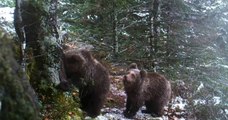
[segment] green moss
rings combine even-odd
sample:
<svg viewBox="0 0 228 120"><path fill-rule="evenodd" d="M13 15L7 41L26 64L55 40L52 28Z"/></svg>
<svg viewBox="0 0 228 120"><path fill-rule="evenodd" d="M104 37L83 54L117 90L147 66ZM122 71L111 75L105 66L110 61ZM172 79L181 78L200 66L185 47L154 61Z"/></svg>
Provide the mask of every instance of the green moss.
<svg viewBox="0 0 228 120"><path fill-rule="evenodd" d="M5 120L29 120L33 119L34 120L38 119L37 113L35 108L34 105L33 101L31 101L30 97L26 90L24 89L22 79L20 76L21 71L14 57L15 56L13 52L13 42L11 38L1 29L0 30L0 42L1 40L0 47L0 74L1 78L0 85L0 101L2 105L1 104L0 113L0 119Z"/></svg>
<svg viewBox="0 0 228 120"><path fill-rule="evenodd" d="M72 95L72 93L68 92L62 93L64 92L58 92L53 95L53 100L50 104L46 104L44 107L43 114L44 114L44 118L52 119L57 120L63 120L74 119L79 120L83 118L83 113L79 107L79 100L77 96ZM73 93L75 94L74 91Z"/></svg>

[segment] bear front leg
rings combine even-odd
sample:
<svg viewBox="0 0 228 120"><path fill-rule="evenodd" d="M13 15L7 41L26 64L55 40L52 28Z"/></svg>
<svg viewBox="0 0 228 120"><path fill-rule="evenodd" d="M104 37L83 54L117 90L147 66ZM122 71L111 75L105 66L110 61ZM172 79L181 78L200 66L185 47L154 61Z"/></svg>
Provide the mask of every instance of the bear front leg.
<svg viewBox="0 0 228 120"><path fill-rule="evenodd" d="M93 91L95 90L87 91L86 90L90 89L86 87L84 88L79 89L80 96L78 97L80 97L81 109L87 113L87 115L93 118L97 117L100 113L101 111L101 107L102 109L105 99L105 93L97 93Z"/></svg>
<svg viewBox="0 0 228 120"><path fill-rule="evenodd" d="M71 87L71 85L69 81L68 82L68 78L67 78L65 69L64 64L62 58L60 61L60 66L59 77L60 83L55 87L58 89L60 89L64 91L65 92L66 91L70 91Z"/></svg>
<svg viewBox="0 0 228 120"><path fill-rule="evenodd" d="M135 103L130 100L128 99L127 98L126 109L124 112L124 116L127 118L131 118L135 116L140 107L138 104L133 104Z"/></svg>

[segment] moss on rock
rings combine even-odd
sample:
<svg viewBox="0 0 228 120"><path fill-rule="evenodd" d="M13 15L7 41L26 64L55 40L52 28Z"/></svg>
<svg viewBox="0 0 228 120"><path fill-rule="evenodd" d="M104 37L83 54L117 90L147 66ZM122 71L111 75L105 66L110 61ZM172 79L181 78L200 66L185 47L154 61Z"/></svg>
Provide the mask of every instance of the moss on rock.
<svg viewBox="0 0 228 120"><path fill-rule="evenodd" d="M0 31L0 80L0 119L3 120L34 120L38 119L38 112L35 104L33 100L34 97L27 91L26 80L28 79L23 78L23 74L17 62L14 57L15 56L13 50L13 41L1 28Z"/></svg>

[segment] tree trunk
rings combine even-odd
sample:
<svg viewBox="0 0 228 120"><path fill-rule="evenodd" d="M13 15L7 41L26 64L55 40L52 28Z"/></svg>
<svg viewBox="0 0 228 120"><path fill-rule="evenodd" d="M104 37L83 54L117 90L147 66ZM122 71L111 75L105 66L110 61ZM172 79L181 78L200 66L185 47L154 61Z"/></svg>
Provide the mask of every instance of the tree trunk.
<svg viewBox="0 0 228 120"><path fill-rule="evenodd" d="M159 0L154 0L151 4L151 8L149 10L149 37L148 36L149 49L148 58L151 59L152 59L153 63L151 63L151 65L148 65L155 70L153 71L156 71L156 62L157 56L156 56L158 48L158 41L159 37L158 39L159 33L158 31L159 27L158 22L159 6Z"/></svg>
<svg viewBox="0 0 228 120"><path fill-rule="evenodd" d="M149 36L148 41L150 46L148 47L150 48L149 51L148 57L154 57L152 55L154 52L153 48L154 50L153 45L153 21L152 17L153 19L152 11L153 13L152 9L153 5L151 5L151 8L149 10Z"/></svg>
<svg viewBox="0 0 228 120"><path fill-rule="evenodd" d="M44 52L41 48L42 46L42 42L44 39L43 29L41 25L42 21L41 21L43 16L42 15L41 7L36 3L24 0L17 0L17 5L19 5L18 9L15 10L15 20L17 22L13 22L16 24L17 23L19 25L15 25L16 30L18 35L21 42L23 42L25 41L27 46L26 50L30 50L31 54L30 55L31 58L33 58L33 61L30 61L33 65L30 76L31 83L36 86L38 86L34 84L39 84L39 82L43 79L48 78L47 76L47 72L45 66L46 61ZM23 35L24 33L24 37Z"/></svg>
<svg viewBox="0 0 228 120"><path fill-rule="evenodd" d="M48 96L49 97L45 97L45 101L50 101L52 93L53 86L51 85L52 83L52 77L50 68L58 69L53 67L53 66L57 64L59 60L59 57L54 58L52 54L60 55L58 54L60 53L50 53L53 52L60 52L55 49L49 47L52 47L48 41L45 41L45 37L50 37L50 33L51 33L57 38L58 38L58 34L56 29L56 14L54 10L55 9L57 8L57 0L52 0L51 3L44 2L36 1L38 2L33 1L21 0L20 5L20 12L15 12L15 16L18 16L17 13L20 13L21 17L22 20L15 19L15 21L19 21L20 22L15 22L16 25L15 26L20 39L21 28L17 28L21 26L24 30L24 41L26 41L26 46L25 50L26 52L25 56L27 61L26 62L27 67L26 65L27 70L26 71L30 79L30 81L33 87L37 93L39 98L44 98L44 96ZM47 12L43 9L47 6L42 6L43 4L47 4L51 6L50 10L48 11L50 16L47 16ZM14 17L16 18L20 18L20 16L18 17Z"/></svg>
<svg viewBox="0 0 228 120"><path fill-rule="evenodd" d="M25 62L24 60L25 56L24 52L26 43L25 39L25 35L24 26L22 20L22 12L21 5L22 1L20 0L16 0L16 4L14 14L14 23L15 29L19 39L20 45L20 53L19 57L20 56L19 62L24 68L23 64L24 65L23 63Z"/></svg>
<svg viewBox="0 0 228 120"><path fill-rule="evenodd" d="M116 3L115 2L117 1L113 0L113 16L112 14L113 20L113 48L114 58L116 58L119 51L118 34L117 33L117 14L115 8L116 10Z"/></svg>
<svg viewBox="0 0 228 120"><path fill-rule="evenodd" d="M153 33L154 39L153 37L154 41L153 39L154 43L154 52L156 55L158 47L158 45L157 47L159 33L158 32L159 25L158 20L159 6L159 0L154 0L153 5Z"/></svg>

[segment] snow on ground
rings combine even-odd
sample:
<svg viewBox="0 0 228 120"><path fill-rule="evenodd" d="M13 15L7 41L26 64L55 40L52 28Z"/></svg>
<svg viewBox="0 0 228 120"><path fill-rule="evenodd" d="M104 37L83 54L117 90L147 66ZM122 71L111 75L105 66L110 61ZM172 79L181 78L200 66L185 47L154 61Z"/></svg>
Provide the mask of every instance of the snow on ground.
<svg viewBox="0 0 228 120"><path fill-rule="evenodd" d="M13 25L13 21L14 19L13 18L14 8L6 7L2 7L4 8L0 8L0 26L7 31L11 33L15 33L14 27Z"/></svg>
<svg viewBox="0 0 228 120"><path fill-rule="evenodd" d="M6 7L2 7L4 8L0 8L0 21L2 21L5 20L3 21L13 22L13 18L14 8Z"/></svg>

